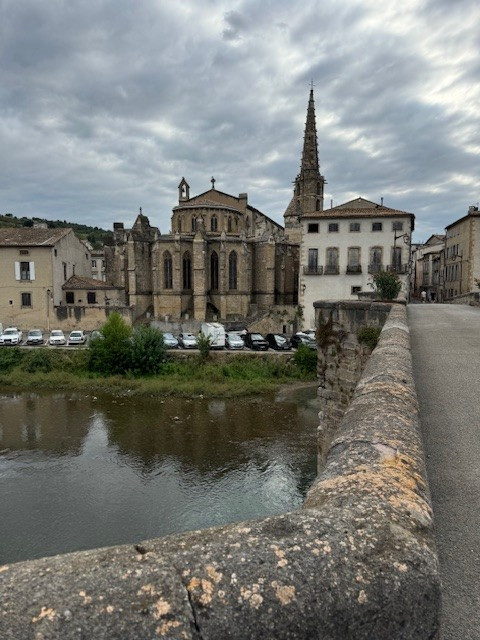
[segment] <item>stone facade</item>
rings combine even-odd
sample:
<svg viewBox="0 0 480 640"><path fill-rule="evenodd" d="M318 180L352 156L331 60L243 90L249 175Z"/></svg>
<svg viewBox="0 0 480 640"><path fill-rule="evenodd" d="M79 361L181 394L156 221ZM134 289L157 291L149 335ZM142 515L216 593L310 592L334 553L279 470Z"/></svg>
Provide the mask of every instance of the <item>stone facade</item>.
<svg viewBox="0 0 480 640"><path fill-rule="evenodd" d="M106 281L113 286L125 288L128 303L136 308L136 318L148 313L157 320L193 319L199 322L216 319L226 321L244 320L269 311L277 304L293 310L297 300L299 246L286 239L283 227L249 204L247 194L242 193L237 197L216 190L214 178L211 189L197 196L190 197L189 186L184 177L179 185L179 201L173 210L170 233L162 235L141 212L131 230L126 230L122 223L115 223L113 243L105 247L105 263Z"/></svg>

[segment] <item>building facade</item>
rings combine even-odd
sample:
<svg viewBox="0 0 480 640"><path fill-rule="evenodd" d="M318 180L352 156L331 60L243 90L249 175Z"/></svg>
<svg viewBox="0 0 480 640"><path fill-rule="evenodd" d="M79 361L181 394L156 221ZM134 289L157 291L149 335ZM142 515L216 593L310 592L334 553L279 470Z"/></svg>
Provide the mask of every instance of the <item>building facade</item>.
<svg viewBox="0 0 480 640"><path fill-rule="evenodd" d="M446 226L444 279L444 296L445 300L478 290L476 283L480 278L480 213L477 206L470 206L467 215Z"/></svg>
<svg viewBox="0 0 480 640"><path fill-rule="evenodd" d="M293 317L298 298L298 245L286 239L283 227L249 204L247 194L242 192L238 197L217 191L213 177L211 190L190 198L190 187L183 177L178 187L179 194L178 205L174 207L171 220L171 233L162 235L156 227L151 226L148 218L140 213L131 229L126 230L122 223L114 223L113 243L105 246L106 281L112 285L125 288L129 304L135 306L137 318L147 314L156 319L169 321L186 319L231 321L244 320L269 311L282 308Z"/></svg>
<svg viewBox="0 0 480 640"><path fill-rule="evenodd" d="M48 330L54 313L54 307L63 305L63 284L73 275L91 276L89 251L85 244L76 237L72 229L24 228L1 228L0 233L0 321L4 327L11 325L26 329L36 327Z"/></svg>

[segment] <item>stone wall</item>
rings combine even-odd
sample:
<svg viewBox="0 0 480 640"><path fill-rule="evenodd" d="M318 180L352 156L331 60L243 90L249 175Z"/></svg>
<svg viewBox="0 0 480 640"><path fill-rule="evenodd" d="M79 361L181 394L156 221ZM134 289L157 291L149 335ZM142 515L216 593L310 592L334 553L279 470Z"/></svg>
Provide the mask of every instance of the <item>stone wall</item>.
<svg viewBox="0 0 480 640"><path fill-rule="evenodd" d="M8 565L0 568L1 607L0 636L5 640L23 638L68 639L79 638L131 638L283 640L422 640L439 638L440 584L433 532L432 516L419 431L417 399L414 386L405 306L394 305L382 332L381 338L368 363L332 442L325 467L307 496L304 508L283 515L133 544Z"/></svg>
<svg viewBox="0 0 480 640"><path fill-rule="evenodd" d="M480 306L480 292L472 291L474 292L469 292L464 294L458 295L451 298L447 298L444 302L451 304L466 304L472 306Z"/></svg>
<svg viewBox="0 0 480 640"><path fill-rule="evenodd" d="M365 328L375 328L379 331L384 324L392 305L388 303L363 300L338 302L320 301L314 304L315 309L318 350L318 360L317 371L319 382L319 396L322 401L319 416L320 421L318 436L319 453L320 459L324 458L331 438L351 399L364 367L371 353L371 348L359 339L359 332Z"/></svg>
<svg viewBox="0 0 480 640"><path fill-rule="evenodd" d="M70 331L76 329L82 329L85 331L90 331L100 329L102 325L106 322L110 313L114 311L118 312L129 325L133 325L133 308L125 306L106 306L96 305L88 306L62 305L54 307L54 313L50 320L50 327L53 329L60 329L64 331Z"/></svg>

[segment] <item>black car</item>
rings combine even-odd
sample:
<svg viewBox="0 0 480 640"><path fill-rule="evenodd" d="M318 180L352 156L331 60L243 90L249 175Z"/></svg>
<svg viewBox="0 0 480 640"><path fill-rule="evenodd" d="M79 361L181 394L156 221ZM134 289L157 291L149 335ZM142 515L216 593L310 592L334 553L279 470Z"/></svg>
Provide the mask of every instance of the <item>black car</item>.
<svg viewBox="0 0 480 640"><path fill-rule="evenodd" d="M284 335L270 333L266 335L266 339L269 345L272 349L279 350L290 350L291 346L290 342Z"/></svg>
<svg viewBox="0 0 480 640"><path fill-rule="evenodd" d="M309 348L313 350L317 349L316 341L309 336L301 333L297 333L290 338L291 344L294 348L298 348L300 344L304 344Z"/></svg>
<svg viewBox="0 0 480 640"><path fill-rule="evenodd" d="M269 344L261 334L257 333L247 333L244 338L245 345L249 348L254 350L258 350L267 351L269 348Z"/></svg>

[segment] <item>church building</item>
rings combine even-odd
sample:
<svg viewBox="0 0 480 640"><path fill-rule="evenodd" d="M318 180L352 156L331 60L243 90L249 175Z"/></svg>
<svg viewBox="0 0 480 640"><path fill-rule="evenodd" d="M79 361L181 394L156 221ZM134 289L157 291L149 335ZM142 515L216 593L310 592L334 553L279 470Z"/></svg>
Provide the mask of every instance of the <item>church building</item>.
<svg viewBox="0 0 480 640"><path fill-rule="evenodd" d="M287 239L282 226L249 204L246 192L235 196L219 191L213 177L211 189L199 195L191 196L189 184L183 177L178 187L178 204L173 209L170 234L161 234L158 228L150 225L149 219L140 212L132 228L127 230L122 223L114 223L113 243L105 247L105 270L107 283L125 288L129 303L135 307L135 317L139 318L147 312L157 320L181 321L182 319L232 321L252 319L273 311L283 315L285 321L293 319L298 299L298 277L299 245Z"/></svg>

